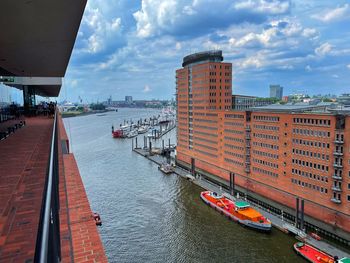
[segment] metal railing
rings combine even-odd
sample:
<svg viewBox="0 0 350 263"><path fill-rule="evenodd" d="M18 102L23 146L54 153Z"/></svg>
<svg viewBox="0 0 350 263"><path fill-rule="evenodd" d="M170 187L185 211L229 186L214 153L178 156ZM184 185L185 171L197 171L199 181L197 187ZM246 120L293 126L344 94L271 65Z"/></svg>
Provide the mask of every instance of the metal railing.
<svg viewBox="0 0 350 263"><path fill-rule="evenodd" d="M59 187L58 150L57 114L56 110L54 117L54 123L52 133L51 146L50 151L48 168L44 192L43 196L43 200L40 218L34 262L46 263L47 262L60 262L61 256L59 213Z"/></svg>

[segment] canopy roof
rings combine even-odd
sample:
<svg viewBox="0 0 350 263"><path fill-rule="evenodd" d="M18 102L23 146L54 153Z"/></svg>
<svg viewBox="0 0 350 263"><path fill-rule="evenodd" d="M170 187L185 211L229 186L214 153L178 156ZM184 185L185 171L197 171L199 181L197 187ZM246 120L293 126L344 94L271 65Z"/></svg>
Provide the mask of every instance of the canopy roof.
<svg viewBox="0 0 350 263"><path fill-rule="evenodd" d="M64 77L74 44L87 0L30 0L24 1L0 0L0 7L1 12L0 21L0 26L1 30L0 39L0 75L5 76L38 77ZM40 85L35 88L38 94L45 96L58 96L61 85Z"/></svg>

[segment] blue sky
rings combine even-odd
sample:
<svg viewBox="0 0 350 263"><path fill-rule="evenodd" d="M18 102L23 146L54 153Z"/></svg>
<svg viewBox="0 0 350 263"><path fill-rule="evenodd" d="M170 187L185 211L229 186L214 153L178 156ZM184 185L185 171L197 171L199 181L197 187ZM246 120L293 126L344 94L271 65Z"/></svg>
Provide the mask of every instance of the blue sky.
<svg viewBox="0 0 350 263"><path fill-rule="evenodd" d="M142 0L89 0L83 18L59 99L77 101L79 96L86 102L103 101L110 95L116 100L123 99L127 94L137 99L170 99L175 92L175 70L180 67L184 56L194 52L215 49L222 49L225 61L233 63L233 93L251 95L268 96L268 84L281 84L285 89L284 94L299 92L311 94L327 93L338 94L350 91L350 4L346 1L331 1L241 0Z"/></svg>

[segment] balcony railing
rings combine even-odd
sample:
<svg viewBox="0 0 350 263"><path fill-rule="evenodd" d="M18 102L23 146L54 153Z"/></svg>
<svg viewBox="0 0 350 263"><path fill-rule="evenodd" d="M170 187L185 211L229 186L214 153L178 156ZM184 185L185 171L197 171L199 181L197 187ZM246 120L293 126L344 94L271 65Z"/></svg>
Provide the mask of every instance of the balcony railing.
<svg viewBox="0 0 350 263"><path fill-rule="evenodd" d="M344 142L344 140L339 138L336 138L334 142L334 143L339 144L343 144Z"/></svg>
<svg viewBox="0 0 350 263"><path fill-rule="evenodd" d="M338 180L342 180L342 176L335 174L332 176L333 179Z"/></svg>
<svg viewBox="0 0 350 263"><path fill-rule="evenodd" d="M336 168L341 168L344 166L340 163L335 163L332 165Z"/></svg>
<svg viewBox="0 0 350 263"><path fill-rule="evenodd" d="M59 222L59 193L58 154L57 111L54 117L54 122L52 134L51 145L49 156L48 173L47 171L45 190L43 195L43 199L41 213L34 259L34 262L46 263L47 262L60 262L61 258L60 233Z"/></svg>
<svg viewBox="0 0 350 263"><path fill-rule="evenodd" d="M338 186L332 186L332 190L337 192L341 192L342 191L340 187Z"/></svg>
<svg viewBox="0 0 350 263"><path fill-rule="evenodd" d="M340 199L332 198L331 201L335 203L340 204L341 202L341 200Z"/></svg>
<svg viewBox="0 0 350 263"><path fill-rule="evenodd" d="M343 156L343 152L335 151L332 153L336 156Z"/></svg>

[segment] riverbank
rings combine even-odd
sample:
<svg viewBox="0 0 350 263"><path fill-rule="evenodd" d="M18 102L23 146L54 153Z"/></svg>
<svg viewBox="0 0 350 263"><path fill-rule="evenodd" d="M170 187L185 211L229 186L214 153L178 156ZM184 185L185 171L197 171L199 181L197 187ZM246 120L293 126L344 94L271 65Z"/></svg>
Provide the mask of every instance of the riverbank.
<svg viewBox="0 0 350 263"><path fill-rule="evenodd" d="M68 118L72 117L83 116L95 114L99 114L108 112L110 110L96 110L87 112L75 111L71 111L61 112L62 119L63 118Z"/></svg>

